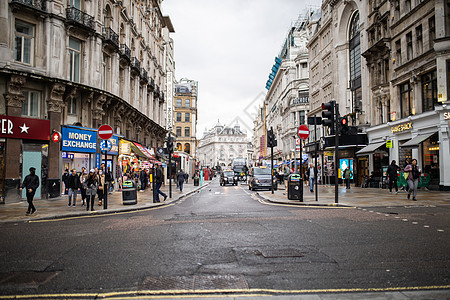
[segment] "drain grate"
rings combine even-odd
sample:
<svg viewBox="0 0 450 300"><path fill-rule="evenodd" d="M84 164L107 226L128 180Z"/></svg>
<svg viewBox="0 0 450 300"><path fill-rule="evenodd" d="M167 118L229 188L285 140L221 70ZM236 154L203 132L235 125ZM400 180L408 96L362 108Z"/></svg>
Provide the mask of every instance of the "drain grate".
<svg viewBox="0 0 450 300"><path fill-rule="evenodd" d="M305 255L306 254L298 249L292 248L286 248L284 249L260 249L258 250L264 258L274 258L293 257L304 257Z"/></svg>
<svg viewBox="0 0 450 300"><path fill-rule="evenodd" d="M232 289L248 289L248 285L243 275L195 275L191 276L153 276L145 277L141 287L142 290L206 290L217 289L221 290Z"/></svg>

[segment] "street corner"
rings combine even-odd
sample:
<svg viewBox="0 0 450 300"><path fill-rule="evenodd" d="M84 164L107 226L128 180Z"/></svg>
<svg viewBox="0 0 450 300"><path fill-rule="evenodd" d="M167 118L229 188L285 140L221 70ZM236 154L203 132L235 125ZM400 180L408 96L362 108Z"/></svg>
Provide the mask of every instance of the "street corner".
<svg viewBox="0 0 450 300"><path fill-rule="evenodd" d="M286 194L274 193L273 195L267 192L256 192L255 194L259 197L265 201L272 203L283 205L293 205L301 207L307 207L330 208L357 208L353 205L351 205L344 203L333 203L317 202L313 200L306 200L301 201L297 200L292 200L288 199Z"/></svg>

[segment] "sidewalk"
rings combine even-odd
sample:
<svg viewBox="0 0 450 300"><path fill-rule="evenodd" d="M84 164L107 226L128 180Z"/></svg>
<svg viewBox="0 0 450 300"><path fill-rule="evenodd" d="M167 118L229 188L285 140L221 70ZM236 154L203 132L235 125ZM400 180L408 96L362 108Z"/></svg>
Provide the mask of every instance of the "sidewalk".
<svg viewBox="0 0 450 300"><path fill-rule="evenodd" d="M81 206L81 195L77 194L77 202L75 207L68 207L68 196L66 195L59 197L46 200L36 199L33 202L37 210L36 213L30 216L26 216L28 205L26 199L20 202L4 204L0 205L0 222L28 222L28 221L75 217L99 214L109 214L127 211L132 211L167 205L177 201L182 198L195 192L208 185L212 181L207 181L203 182L203 186L194 186L191 179L188 184L184 184L183 192L181 193L174 182L172 182L172 198L167 198L165 202L160 195L160 203L153 203L153 192L149 187L143 192L137 192L137 204L133 205L123 205L122 198L122 192L114 192L108 195L108 209L103 209L103 206L98 206L98 197L95 198L94 211L86 211L86 206ZM169 185L165 184L161 189L165 194L169 195Z"/></svg>
<svg viewBox="0 0 450 300"><path fill-rule="evenodd" d="M408 200L406 191L399 191L397 195L395 193L390 194L388 189L351 187L351 189L346 189L344 185L339 185L338 204L335 204L335 187L328 185L320 185L318 192L318 201L315 201L315 193L310 192L309 187L305 185L303 187L303 203L296 200L288 200L287 195L284 195L285 191L282 184L276 192L272 195L271 191L259 191L258 194L263 198L268 201L276 203L312 206L337 206L360 207L393 206L411 206L450 205L450 192L445 192L426 190L418 190L416 199L417 201Z"/></svg>

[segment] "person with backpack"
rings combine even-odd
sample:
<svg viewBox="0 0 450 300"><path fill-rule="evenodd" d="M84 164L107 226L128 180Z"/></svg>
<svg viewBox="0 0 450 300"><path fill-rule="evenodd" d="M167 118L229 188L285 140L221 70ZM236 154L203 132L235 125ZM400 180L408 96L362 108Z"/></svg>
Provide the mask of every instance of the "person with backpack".
<svg viewBox="0 0 450 300"><path fill-rule="evenodd" d="M26 190L26 194L28 205L28 209L26 213L27 216L36 212L36 209L33 203L33 199L36 191L40 184L39 179L39 177L35 174L36 168L32 167L30 167L29 172L30 170L30 174L29 174L25 177L23 182L19 190L22 191L24 187Z"/></svg>
<svg viewBox="0 0 450 300"><path fill-rule="evenodd" d="M68 204L69 208L72 204L72 206L76 206L76 201L78 189L82 186L81 185L80 179L75 169L73 169L67 180L68 196L68 200L69 200ZM72 196L73 198L73 205L72 202Z"/></svg>
<svg viewBox="0 0 450 300"><path fill-rule="evenodd" d="M413 195L413 201L416 201L416 197L418 186L419 181L421 174L421 169L418 168L416 159L411 160L411 164L406 166L404 170L405 172L409 172L409 174L407 178L408 188L408 193L407 198L410 199L411 192Z"/></svg>
<svg viewBox="0 0 450 300"><path fill-rule="evenodd" d="M343 177L346 183L346 189L350 189L350 180L353 175L353 174L349 166L346 166L348 167L344 170Z"/></svg>

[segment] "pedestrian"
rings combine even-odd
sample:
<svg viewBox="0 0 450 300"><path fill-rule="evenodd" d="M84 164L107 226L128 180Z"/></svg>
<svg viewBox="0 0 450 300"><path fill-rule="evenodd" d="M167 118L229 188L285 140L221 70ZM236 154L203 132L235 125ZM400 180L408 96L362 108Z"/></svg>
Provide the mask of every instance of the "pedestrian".
<svg viewBox="0 0 450 300"><path fill-rule="evenodd" d="M163 202L164 201L166 200L167 196L166 194L160 191L161 186L164 180L164 176L160 165L157 165L155 179L155 185L154 198L154 202L160 202L159 198L159 194L161 194L164 198Z"/></svg>
<svg viewBox="0 0 450 300"><path fill-rule="evenodd" d="M290 174L291 174L290 170L288 166L285 166L284 168L283 177L285 189L285 194L289 193L288 192L288 179Z"/></svg>
<svg viewBox="0 0 450 300"><path fill-rule="evenodd" d="M68 204L69 208L72 204L72 206L76 206L76 201L78 189L82 186L81 185L80 179L76 171L76 169L73 169L72 172L68 178L67 182L68 194L68 200L69 200ZM72 196L73 198L73 205L72 202Z"/></svg>
<svg viewBox="0 0 450 300"><path fill-rule="evenodd" d="M185 173L185 183L188 183L189 175L190 174Z"/></svg>
<svg viewBox="0 0 450 300"><path fill-rule="evenodd" d="M28 209L26 213L27 216L36 212L36 209L33 203L33 198L37 189L39 186L39 177L35 174L36 168L32 167L30 167L29 172L30 170L30 174L29 174L25 177L23 182L19 190L22 191L24 187L26 190L26 194L28 205Z"/></svg>
<svg viewBox="0 0 450 300"><path fill-rule="evenodd" d="M309 178L310 192L314 192L314 186L317 175L317 171L313 165L311 162L307 171Z"/></svg>
<svg viewBox="0 0 450 300"><path fill-rule="evenodd" d="M86 210L89 211L89 207L91 207L91 211L94 211L94 204L95 196L97 193L97 189L99 185L99 182L98 175L96 174L94 169L91 169L87 177L86 182L87 190L86 188L87 205Z"/></svg>
<svg viewBox="0 0 450 300"><path fill-rule="evenodd" d="M82 167L82 170L80 176L80 181L81 187L80 187L82 202L82 206L85 206L86 200L86 190L87 186L86 185L87 175L88 175L87 171L85 167Z"/></svg>
<svg viewBox="0 0 450 300"><path fill-rule="evenodd" d="M395 186L395 193L398 194L398 187L397 183L398 177L398 171L399 167L396 165L396 161L394 160L392 160L391 164L388 166L387 173L389 181L389 190L391 194L392 192L392 187Z"/></svg>
<svg viewBox="0 0 450 300"><path fill-rule="evenodd" d="M350 189L350 180L353 175L353 174L349 166L347 166L347 167L344 171L343 176L346 182L346 189Z"/></svg>
<svg viewBox="0 0 450 300"><path fill-rule="evenodd" d="M69 169L66 168L62 176L62 181L64 184L64 190L63 194L67 194L68 192L67 182L70 175L69 173Z"/></svg>
<svg viewBox="0 0 450 300"><path fill-rule="evenodd" d="M105 175L105 180L107 183L108 190L108 194L112 194L114 183L114 179L113 174L110 167L108 167L106 172Z"/></svg>
<svg viewBox="0 0 450 300"><path fill-rule="evenodd" d="M183 186L185 178L185 174L181 168L177 175L177 180L180 191L181 193L183 189Z"/></svg>
<svg viewBox="0 0 450 300"><path fill-rule="evenodd" d="M98 172L99 185L98 186L97 192L99 200L98 205L98 206L102 206L104 195L107 191L106 184L105 185L106 180L105 175L102 168Z"/></svg>
<svg viewBox="0 0 450 300"><path fill-rule="evenodd" d="M139 178L141 186L140 188L140 192L144 192L144 191L146 187L146 175L145 170L141 168L139 174Z"/></svg>
<svg viewBox="0 0 450 300"><path fill-rule="evenodd" d="M419 179L421 174L421 170L418 168L416 159L412 159L411 164L405 167L404 171L409 173L408 174L407 180L408 186L408 193L407 198L410 199L411 192L413 195L413 201L416 201L416 196L418 187Z"/></svg>

